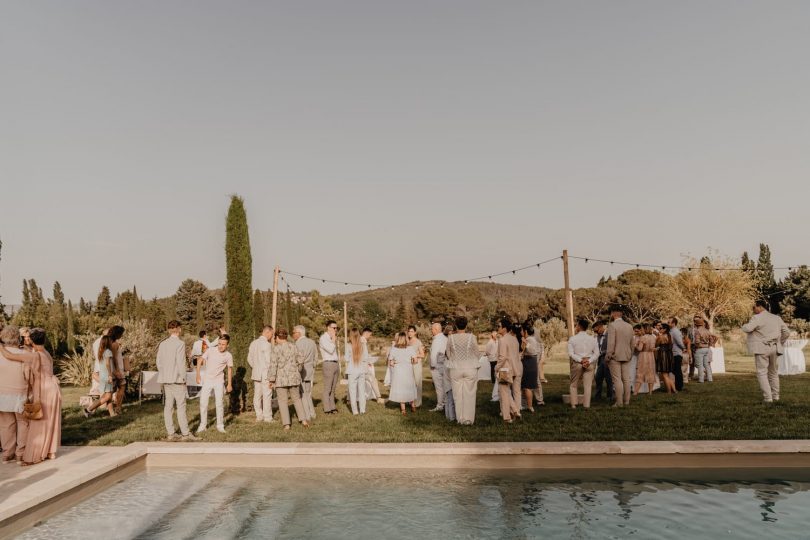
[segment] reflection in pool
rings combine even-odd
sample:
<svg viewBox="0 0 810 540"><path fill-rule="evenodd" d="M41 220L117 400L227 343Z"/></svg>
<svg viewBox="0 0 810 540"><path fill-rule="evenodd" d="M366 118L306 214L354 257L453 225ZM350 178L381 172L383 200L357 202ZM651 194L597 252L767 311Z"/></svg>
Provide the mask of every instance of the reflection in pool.
<svg viewBox="0 0 810 540"><path fill-rule="evenodd" d="M809 536L810 483L771 480L743 482L709 482L594 480L560 481L541 471L507 472L438 471L434 470L316 471L264 469L152 469L139 474L25 532L20 539L93 538L183 539L284 538L416 540L470 538L679 538L796 538Z"/></svg>

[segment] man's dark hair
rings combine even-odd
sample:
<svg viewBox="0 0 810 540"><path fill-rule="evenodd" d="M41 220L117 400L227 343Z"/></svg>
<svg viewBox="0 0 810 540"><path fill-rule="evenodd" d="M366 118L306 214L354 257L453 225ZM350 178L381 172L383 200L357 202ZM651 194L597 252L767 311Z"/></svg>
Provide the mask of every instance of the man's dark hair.
<svg viewBox="0 0 810 540"><path fill-rule="evenodd" d="M416 332L417 330L415 326L413 325L409 325L407 328L408 331L412 330Z"/></svg>
<svg viewBox="0 0 810 540"><path fill-rule="evenodd" d="M230 342L230 338L229 334L225 333L223 333L219 338L220 341L223 341Z"/></svg>
<svg viewBox="0 0 810 540"><path fill-rule="evenodd" d="M463 316L459 316L455 318L455 327L459 330L466 330L466 329L468 325L468 319Z"/></svg>
<svg viewBox="0 0 810 540"><path fill-rule="evenodd" d="M373 333L372 329L368 327L364 327L361 332L361 334L364 333L368 332L369 333Z"/></svg>
<svg viewBox="0 0 810 540"><path fill-rule="evenodd" d="M757 299L755 303L756 306L764 308L765 310L769 310L769 303L764 299Z"/></svg>
<svg viewBox="0 0 810 540"><path fill-rule="evenodd" d="M593 325L593 327L594 329L605 326L607 325L606 321L602 320L597 320Z"/></svg>
<svg viewBox="0 0 810 540"><path fill-rule="evenodd" d="M328 328L330 326L334 324L335 325L337 325L337 323L335 320L331 320L331 319L327 321L325 326Z"/></svg>
<svg viewBox="0 0 810 540"><path fill-rule="evenodd" d="M279 328L276 332L276 337L279 339L283 340L287 339L288 335L288 332L286 328Z"/></svg>
<svg viewBox="0 0 810 540"><path fill-rule="evenodd" d="M587 331L590 325L590 324L587 320L583 319L579 319L577 322L577 326L583 331Z"/></svg>
<svg viewBox="0 0 810 540"><path fill-rule="evenodd" d="M40 328L35 328L30 331L29 335L30 341L35 345L44 346L46 341L46 334L44 329Z"/></svg>
<svg viewBox="0 0 810 540"><path fill-rule="evenodd" d="M637 324L633 326L634 330L639 330L643 329L643 325L641 324Z"/></svg>
<svg viewBox="0 0 810 540"><path fill-rule="evenodd" d="M117 325L110 327L108 335L113 342L120 340L123 336L125 332L124 327Z"/></svg>
<svg viewBox="0 0 810 540"><path fill-rule="evenodd" d="M621 304L612 304L610 308L610 312L613 313L615 312L622 313L624 312L623 307Z"/></svg>
<svg viewBox="0 0 810 540"><path fill-rule="evenodd" d="M679 321L677 317L673 317L670 319L670 323L672 327L677 327L679 323Z"/></svg>
<svg viewBox="0 0 810 540"><path fill-rule="evenodd" d="M512 330L513 323L512 322L508 317L504 317L499 320L499 322L500 326L506 329L507 331L508 332Z"/></svg>
<svg viewBox="0 0 810 540"><path fill-rule="evenodd" d="M176 320L172 320L168 322L167 326L167 330L173 330L181 327L181 323Z"/></svg>

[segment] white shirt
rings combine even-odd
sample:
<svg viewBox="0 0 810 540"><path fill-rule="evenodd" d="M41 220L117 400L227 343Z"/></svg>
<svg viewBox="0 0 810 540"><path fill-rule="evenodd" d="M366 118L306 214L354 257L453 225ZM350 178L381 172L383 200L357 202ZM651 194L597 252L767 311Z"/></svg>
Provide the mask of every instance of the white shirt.
<svg viewBox="0 0 810 540"><path fill-rule="evenodd" d="M191 358L198 356L202 356L203 352L203 342L207 343L208 348L216 348L219 342L219 338L216 338L213 342L206 339L201 338L194 342L192 346L191 354Z"/></svg>
<svg viewBox="0 0 810 540"><path fill-rule="evenodd" d="M432 338L430 349L430 369L437 369L438 364L446 362L446 351L448 339L442 332Z"/></svg>
<svg viewBox="0 0 810 540"><path fill-rule="evenodd" d="M321 355L323 361L339 361L337 350L336 342L333 342L328 333L324 333L320 338L319 343L319 347Z"/></svg>
<svg viewBox="0 0 810 540"><path fill-rule="evenodd" d="M600 356L599 348L597 339L583 331L580 332L568 340L568 355L573 362L581 363L584 358L588 358L590 362L595 362Z"/></svg>

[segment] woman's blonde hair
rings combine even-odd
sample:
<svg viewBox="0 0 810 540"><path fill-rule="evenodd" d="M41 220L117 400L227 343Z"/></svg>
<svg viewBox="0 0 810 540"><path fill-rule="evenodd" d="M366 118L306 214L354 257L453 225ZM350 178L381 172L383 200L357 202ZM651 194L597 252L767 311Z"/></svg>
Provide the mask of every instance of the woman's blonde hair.
<svg viewBox="0 0 810 540"><path fill-rule="evenodd" d="M408 348L408 340L406 332L400 332L396 334L395 341L395 345L394 343L395 348Z"/></svg>
<svg viewBox="0 0 810 540"><path fill-rule="evenodd" d="M362 358L362 346L360 340L360 333L357 328L352 328L349 334L349 340L351 345L352 355L352 363L358 366Z"/></svg>

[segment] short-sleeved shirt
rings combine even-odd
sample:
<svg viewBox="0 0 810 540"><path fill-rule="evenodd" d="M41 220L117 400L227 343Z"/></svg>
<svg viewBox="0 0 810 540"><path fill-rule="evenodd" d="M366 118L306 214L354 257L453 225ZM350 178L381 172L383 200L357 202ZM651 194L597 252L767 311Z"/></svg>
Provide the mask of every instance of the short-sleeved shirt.
<svg viewBox="0 0 810 540"><path fill-rule="evenodd" d="M217 384L224 384L224 372L226 367L233 367L233 358L230 352L221 353L218 348L210 348L202 356L205 362L204 368L202 371L202 383Z"/></svg>

